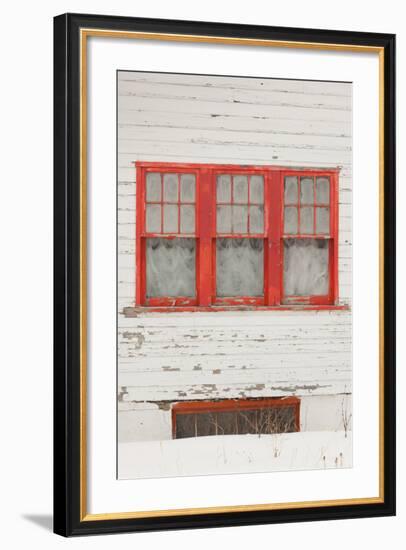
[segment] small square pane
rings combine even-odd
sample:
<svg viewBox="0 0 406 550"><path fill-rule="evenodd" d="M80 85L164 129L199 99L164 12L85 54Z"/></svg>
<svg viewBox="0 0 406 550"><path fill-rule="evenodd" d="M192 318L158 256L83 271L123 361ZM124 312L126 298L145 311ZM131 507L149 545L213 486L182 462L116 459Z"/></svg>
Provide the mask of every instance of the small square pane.
<svg viewBox="0 0 406 550"><path fill-rule="evenodd" d="M195 250L196 248L195 239L190 238L176 238L172 239L158 238L146 239L146 289L147 297L192 297L196 295L195 273L196 257Z"/></svg>
<svg viewBox="0 0 406 550"><path fill-rule="evenodd" d="M229 205L224 205L220 206L217 206L217 217L216 221L217 225L217 233L228 234L232 232L232 207Z"/></svg>
<svg viewBox="0 0 406 550"><path fill-rule="evenodd" d="M329 234L330 230L329 228L330 222L329 207L316 207L316 234Z"/></svg>
<svg viewBox="0 0 406 550"><path fill-rule="evenodd" d="M285 296L324 296L328 294L329 288L329 274L328 263L329 259L328 242L326 239L311 239L284 239L284 292Z"/></svg>
<svg viewBox="0 0 406 550"><path fill-rule="evenodd" d="M233 205L232 209L233 209L232 219L233 233L248 233L248 206L241 206Z"/></svg>
<svg viewBox="0 0 406 550"><path fill-rule="evenodd" d="M146 231L152 233L161 233L161 205L151 204L152 205L146 204Z"/></svg>
<svg viewBox="0 0 406 550"><path fill-rule="evenodd" d="M295 176L286 176L284 183L284 198L285 204L296 204L298 201L298 178Z"/></svg>
<svg viewBox="0 0 406 550"><path fill-rule="evenodd" d="M298 230L298 211L297 207L285 207L284 212L284 234L297 234Z"/></svg>
<svg viewBox="0 0 406 550"><path fill-rule="evenodd" d="M327 177L316 177L316 202L319 204L329 204L330 198L330 179Z"/></svg>
<svg viewBox="0 0 406 550"><path fill-rule="evenodd" d="M250 227L250 234L259 233L263 233L264 229L264 210L263 206L255 206L253 205L249 207L250 217L249 223Z"/></svg>
<svg viewBox="0 0 406 550"><path fill-rule="evenodd" d="M174 173L166 173L163 178L164 190L164 202L178 202L178 174Z"/></svg>
<svg viewBox="0 0 406 550"><path fill-rule="evenodd" d="M163 231L165 233L178 233L178 205L170 204L164 204Z"/></svg>
<svg viewBox="0 0 406 550"><path fill-rule="evenodd" d="M263 204L264 200L264 177L261 175L254 175L250 177L250 203L256 203Z"/></svg>
<svg viewBox="0 0 406 550"><path fill-rule="evenodd" d="M264 255L263 251L264 247L263 239L247 238L218 238L216 241L216 282L217 296L222 297L251 296L264 296Z"/></svg>
<svg viewBox="0 0 406 550"><path fill-rule="evenodd" d="M217 176L217 203L231 203L231 176L224 174Z"/></svg>
<svg viewBox="0 0 406 550"><path fill-rule="evenodd" d="M300 200L301 204L313 204L314 200L314 183L313 178L306 177L302 177L300 183Z"/></svg>
<svg viewBox="0 0 406 550"><path fill-rule="evenodd" d="M181 209L180 226L180 233L186 233L190 234L195 232L195 207L191 205L183 205L179 208Z"/></svg>
<svg viewBox="0 0 406 550"><path fill-rule="evenodd" d="M182 174L180 178L181 180L181 195L180 193L181 202L195 202L195 174Z"/></svg>
<svg viewBox="0 0 406 550"><path fill-rule="evenodd" d="M313 207L302 207L300 210L300 234L314 234L314 218L313 220L314 212Z"/></svg>
<svg viewBox="0 0 406 550"><path fill-rule="evenodd" d="M233 177L233 203L246 204L248 201L248 176L242 175L238 175Z"/></svg>
<svg viewBox="0 0 406 550"><path fill-rule="evenodd" d="M147 202L161 202L161 173L147 173L146 178L146 198Z"/></svg>

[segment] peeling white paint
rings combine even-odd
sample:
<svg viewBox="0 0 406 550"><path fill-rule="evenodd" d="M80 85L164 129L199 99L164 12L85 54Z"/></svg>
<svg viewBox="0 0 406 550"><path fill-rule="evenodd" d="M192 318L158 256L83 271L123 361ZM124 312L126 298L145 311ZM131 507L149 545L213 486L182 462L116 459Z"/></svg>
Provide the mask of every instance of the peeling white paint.
<svg viewBox="0 0 406 550"><path fill-rule="evenodd" d="M118 385L127 387L120 408L126 403L235 397L264 397L295 394L303 397L303 411L307 407L306 400L352 393L351 358L351 311L269 311L159 314L143 313L134 318L124 318L122 309L135 303L135 208L136 190L134 161L248 163L312 167L341 167L339 190L339 303L351 305L352 288L352 247L351 84L336 83L208 77L119 72L118 137ZM317 408L308 408L308 422L316 426ZM166 427L165 412L159 410L157 425ZM132 417L129 411L120 414Z"/></svg>

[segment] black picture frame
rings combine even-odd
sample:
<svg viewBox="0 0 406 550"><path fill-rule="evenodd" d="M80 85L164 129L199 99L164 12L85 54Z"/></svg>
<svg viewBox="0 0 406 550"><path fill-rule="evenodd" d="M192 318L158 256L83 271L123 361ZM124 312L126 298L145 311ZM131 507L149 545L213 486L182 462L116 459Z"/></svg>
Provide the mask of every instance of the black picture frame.
<svg viewBox="0 0 406 550"><path fill-rule="evenodd" d="M74 14L64 14L54 18L54 532L64 536L244 525L386 516L395 515L395 216L395 35L385 34L274 27L232 24ZM384 328L382 337L384 349L383 393L383 427L384 431L383 452L383 497L382 502L283 509L140 518L87 520L81 516L81 432L80 409L81 382L80 371L81 356L80 335L81 324L80 309L80 161L80 32L81 28L144 32L288 41L299 43L330 44L344 45L349 44L382 49L384 62L383 86L384 94L383 161L384 201L384 234L383 251L384 263L383 314Z"/></svg>

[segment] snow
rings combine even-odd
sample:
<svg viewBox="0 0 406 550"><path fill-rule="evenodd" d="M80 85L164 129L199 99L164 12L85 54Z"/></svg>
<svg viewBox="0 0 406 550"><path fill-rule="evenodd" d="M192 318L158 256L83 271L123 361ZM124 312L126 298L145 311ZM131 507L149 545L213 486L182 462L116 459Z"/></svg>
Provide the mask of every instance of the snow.
<svg viewBox="0 0 406 550"><path fill-rule="evenodd" d="M118 444L118 479L126 479L168 477L218 474L244 473L336 468L352 468L352 432L336 431L338 432L323 431L321 432L303 432L269 435L257 435L215 436L173 440L130 442L122 442Z"/></svg>

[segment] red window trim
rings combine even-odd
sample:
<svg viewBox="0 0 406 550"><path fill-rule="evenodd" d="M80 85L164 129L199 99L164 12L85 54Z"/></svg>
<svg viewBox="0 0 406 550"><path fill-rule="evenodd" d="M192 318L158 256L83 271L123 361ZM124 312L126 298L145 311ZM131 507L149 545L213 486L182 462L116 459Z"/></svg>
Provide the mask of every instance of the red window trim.
<svg viewBox="0 0 406 550"><path fill-rule="evenodd" d="M338 181L339 169L294 169L286 167L262 165L258 166L244 165L148 162L134 161L136 169L136 254L135 307L145 307L160 310L191 310L202 309L206 310L240 306L245 307L277 309L289 309L297 306L314 309L343 309L337 305L338 293ZM195 215L196 259L196 297L172 297L146 298L145 238L152 237L176 238L179 234L146 233L145 229L145 182L147 172L163 172L194 173L196 177ZM215 295L216 281L215 264L216 242L216 197L215 188L216 174L226 172L232 174L262 174L264 178L264 234L222 235L230 238L255 237L264 239L264 297L240 297L220 298ZM330 236L322 235L291 235L290 238L321 238L329 240L329 292L327 296L284 297L283 284L283 239L288 237L284 235L283 207L284 203L284 176L330 176ZM277 224L271 221L278 220Z"/></svg>
<svg viewBox="0 0 406 550"><path fill-rule="evenodd" d="M271 408L294 407L295 411L295 428L298 433L300 430L300 398L293 396L288 397L263 398L255 399L228 399L213 401L186 401L173 404L171 408L172 426L172 437L176 439L176 419L178 415L186 414L201 413L220 411L224 412L229 411L231 412L239 410L256 410L266 408Z"/></svg>

